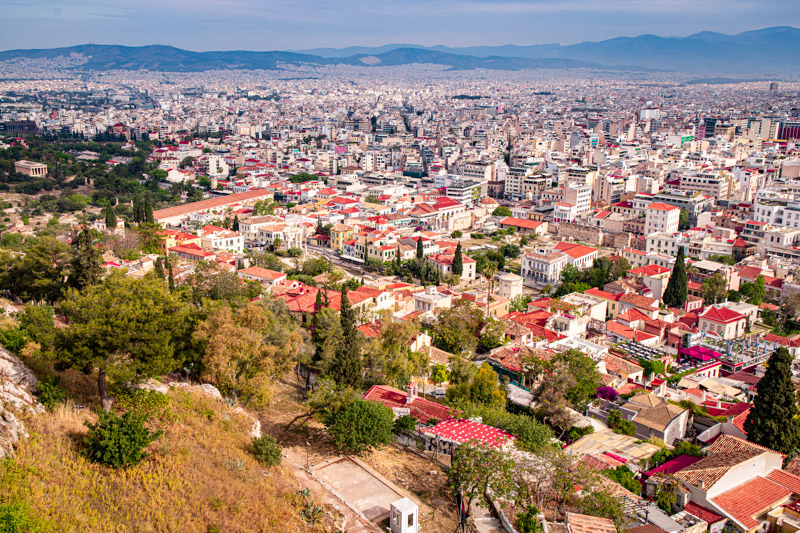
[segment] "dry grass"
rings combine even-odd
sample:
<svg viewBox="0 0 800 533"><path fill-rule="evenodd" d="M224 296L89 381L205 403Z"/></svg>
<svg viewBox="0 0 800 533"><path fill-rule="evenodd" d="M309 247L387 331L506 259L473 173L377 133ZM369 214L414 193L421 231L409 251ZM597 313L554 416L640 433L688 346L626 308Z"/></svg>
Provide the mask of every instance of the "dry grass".
<svg viewBox="0 0 800 533"><path fill-rule="evenodd" d="M127 470L116 470L91 463L81 455L86 428L83 421L96 419L92 410L75 411L70 403L28 421L31 437L18 451L16 460L0 466L0 499L27 501L32 511L57 531L72 532L102 531L107 532L255 532L260 531L293 532L322 530L305 524L301 518L296 480L281 467L264 470L248 452L247 422L230 413L228 407L200 394L173 390L170 395L169 414L156 423L166 433L150 447L151 456L138 466Z"/></svg>

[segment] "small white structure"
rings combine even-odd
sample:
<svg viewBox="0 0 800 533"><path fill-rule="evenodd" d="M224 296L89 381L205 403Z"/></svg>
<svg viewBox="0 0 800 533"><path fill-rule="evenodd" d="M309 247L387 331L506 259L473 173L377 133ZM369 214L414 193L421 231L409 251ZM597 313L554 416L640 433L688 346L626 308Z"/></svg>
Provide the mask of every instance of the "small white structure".
<svg viewBox="0 0 800 533"><path fill-rule="evenodd" d="M418 516L418 505L408 498L404 498L390 503L390 529L391 533L419 533Z"/></svg>

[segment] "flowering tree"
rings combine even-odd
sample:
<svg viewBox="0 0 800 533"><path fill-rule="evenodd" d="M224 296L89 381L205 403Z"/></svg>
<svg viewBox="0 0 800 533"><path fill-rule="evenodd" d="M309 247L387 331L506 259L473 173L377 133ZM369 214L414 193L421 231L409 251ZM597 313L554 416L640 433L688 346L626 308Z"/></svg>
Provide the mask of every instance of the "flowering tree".
<svg viewBox="0 0 800 533"><path fill-rule="evenodd" d="M607 386L601 386L596 389L597 393L597 397L610 401L615 401L618 397L618 392L614 388Z"/></svg>

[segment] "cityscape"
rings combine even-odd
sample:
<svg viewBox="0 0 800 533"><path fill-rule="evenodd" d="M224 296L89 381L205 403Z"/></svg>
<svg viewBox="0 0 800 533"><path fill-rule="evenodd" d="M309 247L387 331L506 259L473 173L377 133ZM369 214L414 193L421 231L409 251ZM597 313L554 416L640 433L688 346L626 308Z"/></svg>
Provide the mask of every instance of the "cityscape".
<svg viewBox="0 0 800 533"><path fill-rule="evenodd" d="M120 8L88 0L69 7L50 2L0 4L9 31L0 40L0 230L0 532L222 532L795 533L800 527L800 8L789 1L761 7L737 0L691 6L681 1L634 2L442 2L372 5L358 0L338 8L303 0L292 9L272 2L169 2Z"/></svg>

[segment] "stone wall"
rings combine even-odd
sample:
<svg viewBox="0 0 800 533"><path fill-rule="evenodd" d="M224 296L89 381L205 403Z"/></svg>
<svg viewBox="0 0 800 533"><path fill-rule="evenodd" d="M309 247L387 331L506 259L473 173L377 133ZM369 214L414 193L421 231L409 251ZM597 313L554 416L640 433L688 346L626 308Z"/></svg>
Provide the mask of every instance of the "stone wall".
<svg viewBox="0 0 800 533"><path fill-rule="evenodd" d="M556 224L550 224L551 230L554 229L559 238L569 237L587 243L597 245L601 245L604 240L604 233L601 229L594 227L580 225L573 223L560 222Z"/></svg>

